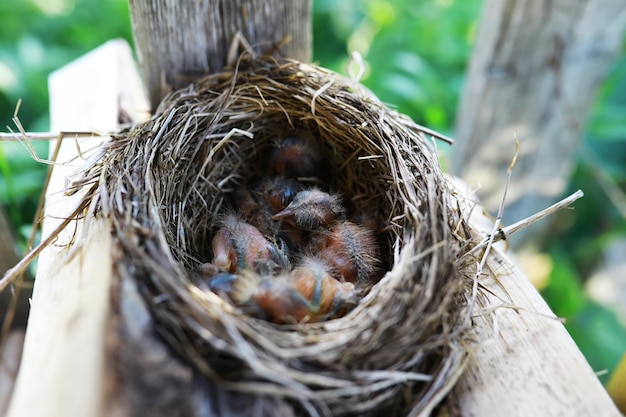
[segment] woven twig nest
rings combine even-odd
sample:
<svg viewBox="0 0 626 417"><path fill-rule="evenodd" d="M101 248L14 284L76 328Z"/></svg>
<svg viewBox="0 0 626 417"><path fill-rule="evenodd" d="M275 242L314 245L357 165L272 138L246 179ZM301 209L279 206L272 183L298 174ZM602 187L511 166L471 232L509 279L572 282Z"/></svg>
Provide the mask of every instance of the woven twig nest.
<svg viewBox="0 0 626 417"><path fill-rule="evenodd" d="M243 392L253 396L278 396L293 404L297 413L315 415L369 414L386 416L428 413L457 378L466 354L462 344L467 323L466 281L461 266L463 237L459 236L460 215L451 202L450 192L431 145L409 119L387 108L356 84L321 68L288 60L268 58L242 59L237 68L206 77L167 96L153 118L132 130L113 136L100 165L88 174L101 180L96 196L99 211L114 220L114 240L122 249L122 256L115 260L118 273L132 274L145 296L163 336L181 355L224 389ZM259 156L276 137L303 135L318 137L334 173L331 185L358 211L365 211L385 220L390 226L383 237L381 263L387 271L346 316L318 323L274 324L249 315L216 294L201 288L192 271L210 258L210 242L220 213L234 188L260 173Z"/></svg>

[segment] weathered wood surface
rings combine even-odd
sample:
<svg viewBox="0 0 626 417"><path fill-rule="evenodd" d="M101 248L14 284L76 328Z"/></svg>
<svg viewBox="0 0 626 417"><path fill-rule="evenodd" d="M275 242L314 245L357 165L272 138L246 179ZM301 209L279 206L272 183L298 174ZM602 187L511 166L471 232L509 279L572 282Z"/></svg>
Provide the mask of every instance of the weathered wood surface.
<svg viewBox="0 0 626 417"><path fill-rule="evenodd" d="M30 416L93 416L102 415L103 400L106 389L106 373L111 371L111 361L105 361L107 334L112 325L110 321L111 271L110 225L108 221L90 219L89 223L75 222L62 233L54 244L45 249L40 256L30 315L20 370L8 414L13 417ZM124 41L111 41L95 51L61 69L50 76L51 124L54 131L108 131L118 126L120 103L140 103L143 95L135 88L140 85L129 46ZM57 161L63 163L55 166L46 196L45 217L42 236L46 238L67 217L76 209L79 194L67 198L63 194L65 177L74 172L83 161L77 154L78 147L85 158L104 141L103 137L77 139L65 138ZM77 239L85 244L68 264L69 255Z"/></svg>
<svg viewBox="0 0 626 417"><path fill-rule="evenodd" d="M280 49L284 55L306 62L311 60L312 35L311 0L220 0L198 1L160 0L130 0L134 36L140 64L152 107L155 108L167 92L187 85L192 78L219 71L226 65L229 50L236 33L240 33L256 53L269 51L287 41Z"/></svg>
<svg viewBox="0 0 626 417"><path fill-rule="evenodd" d="M450 394L448 404L453 415L464 417L535 416L620 416L619 412L592 369L561 322L557 318L505 249L507 245L501 241L494 245L488 257L485 269L479 280L482 290L472 315L473 327L471 331L475 344L470 347L470 358L467 369ZM460 199L460 204L475 231L482 236L492 232L494 222L488 218L480 206L473 207L469 202L476 199L468 185L459 179L451 178L460 195L467 196L467 200Z"/></svg>
<svg viewBox="0 0 626 417"><path fill-rule="evenodd" d="M486 208L492 213L496 213L502 191L503 177L515 151L515 136L520 140L520 153L509 190L504 222L509 224L535 213L555 202L561 195L570 177L573 160L586 119L599 87L620 49L626 24L626 9L622 0L527 0L486 0L464 90L458 112L453 162L453 172L474 187L479 186L478 193ZM531 229L519 233L522 237Z"/></svg>
<svg viewBox="0 0 626 417"><path fill-rule="evenodd" d="M492 272L480 281L492 294L478 301L473 320L474 326L472 332L479 342L472 350L471 359L463 376L450 395L451 401L464 417L531 416L621 416L606 391L563 325L558 321L545 303L538 295L528 280L512 262L496 249L486 265ZM488 314L496 309L492 320Z"/></svg>

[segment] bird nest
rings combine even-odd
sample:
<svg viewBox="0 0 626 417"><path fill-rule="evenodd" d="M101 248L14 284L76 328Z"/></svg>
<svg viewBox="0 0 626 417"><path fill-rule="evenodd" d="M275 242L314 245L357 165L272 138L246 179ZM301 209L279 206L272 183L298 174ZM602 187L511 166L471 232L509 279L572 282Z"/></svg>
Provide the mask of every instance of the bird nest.
<svg viewBox="0 0 626 417"><path fill-rule="evenodd" d="M101 182L96 195L98 212L113 219L113 239L122 249L120 258L114 260L118 273L131 274L146 298L161 334L178 353L223 389L258 396L279 397L292 404L298 415L415 415L431 411L459 376L466 353L464 346L468 304L462 253L465 240L460 212L452 203L449 186L439 166L433 147L411 120L387 108L356 83L321 68L284 59L265 57L241 60L237 67L203 78L166 97L150 121L113 136L98 167L85 174ZM319 141L331 173L327 187L340 195L352 213L368 213L386 226L379 236L381 277L362 290L354 307L343 316L318 322L274 323L255 316L206 288L197 266L211 260L211 243L233 190L263 175L262 157L279 137L312 137Z"/></svg>

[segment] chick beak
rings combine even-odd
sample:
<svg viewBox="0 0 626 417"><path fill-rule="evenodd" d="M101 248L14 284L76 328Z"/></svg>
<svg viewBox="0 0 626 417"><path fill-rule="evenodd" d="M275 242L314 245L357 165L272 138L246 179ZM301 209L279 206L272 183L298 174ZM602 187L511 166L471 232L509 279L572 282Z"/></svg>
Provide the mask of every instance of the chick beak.
<svg viewBox="0 0 626 417"><path fill-rule="evenodd" d="M272 219L278 221L282 221L292 225L294 225L295 215L295 211L291 208L288 206L283 210L277 213L272 216Z"/></svg>
<svg viewBox="0 0 626 417"><path fill-rule="evenodd" d="M223 271L236 272L230 269L233 266L229 252L225 251L218 251L213 259L212 264L218 267Z"/></svg>

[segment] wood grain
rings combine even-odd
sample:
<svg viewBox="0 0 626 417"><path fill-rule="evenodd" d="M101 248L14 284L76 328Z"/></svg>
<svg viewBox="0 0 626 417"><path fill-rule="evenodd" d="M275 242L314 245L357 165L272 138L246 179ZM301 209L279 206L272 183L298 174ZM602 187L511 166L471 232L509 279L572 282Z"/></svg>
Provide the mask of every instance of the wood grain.
<svg viewBox="0 0 626 417"><path fill-rule="evenodd" d="M479 299L474 313L472 334L476 344L472 346L468 368L451 394L451 400L461 417L574 416L580 417L609 416L620 417L619 412L564 326L555 316L521 271L497 248L487 261L489 272L479 280L487 291L486 297Z"/></svg>
<svg viewBox="0 0 626 417"><path fill-rule="evenodd" d="M221 70L226 64L229 50L236 34L240 33L251 46L256 53L270 51L285 40L290 39L281 49L283 55L309 63L312 53L311 0L218 0L196 1L162 0L130 0L130 5L133 29L138 56L150 101L154 109L168 91L188 85L191 79Z"/></svg>

